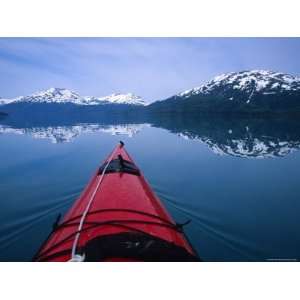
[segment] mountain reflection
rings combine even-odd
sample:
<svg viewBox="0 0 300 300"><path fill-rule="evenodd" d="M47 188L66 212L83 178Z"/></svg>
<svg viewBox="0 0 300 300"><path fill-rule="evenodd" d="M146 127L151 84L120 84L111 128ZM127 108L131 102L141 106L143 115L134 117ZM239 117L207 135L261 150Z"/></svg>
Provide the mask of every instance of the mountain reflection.
<svg viewBox="0 0 300 300"><path fill-rule="evenodd" d="M81 134L102 132L107 133L113 135L125 135L129 137L132 137L140 131L146 124L120 124L112 125L90 124L76 124L78 125L66 126L55 126L39 127L17 128L12 127L5 125L0 125L0 134L10 133L15 134L27 134L33 137L33 138L48 139L53 143L64 143L73 141L77 136L78 138Z"/></svg>
<svg viewBox="0 0 300 300"><path fill-rule="evenodd" d="M293 118L272 118L242 117L230 116L225 118L218 116L211 117L205 116L200 117L183 116L176 118L159 118L151 125L167 129L183 138L193 140L197 140L206 144L215 153L221 155L229 155L246 158L256 158L281 157L300 149L300 120Z"/></svg>
<svg viewBox="0 0 300 300"><path fill-rule="evenodd" d="M146 126L150 125L153 127L166 129L184 139L199 141L206 144L215 153L221 155L228 155L246 158L258 158L281 157L300 149L300 120L296 118L273 118L243 117L231 116L227 117L182 115L154 115L135 118L130 117L113 119L108 118L100 123L95 122L77 123L70 120L63 122L56 120L52 122L48 119L44 122L40 120L36 122L13 119L9 117L1 120L0 125L0 134L10 133L17 134L26 134L30 135L34 138L41 138L48 139L53 143L61 143L70 142L82 134L87 133L91 133L102 132L114 135L124 135L132 137L138 133Z"/></svg>

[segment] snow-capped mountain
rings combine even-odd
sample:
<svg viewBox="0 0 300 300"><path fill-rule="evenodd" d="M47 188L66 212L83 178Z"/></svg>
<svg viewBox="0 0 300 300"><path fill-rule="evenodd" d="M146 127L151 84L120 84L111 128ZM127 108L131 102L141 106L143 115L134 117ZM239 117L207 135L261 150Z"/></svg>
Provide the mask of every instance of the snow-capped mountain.
<svg viewBox="0 0 300 300"><path fill-rule="evenodd" d="M192 95L197 95L201 94L205 95L212 94L219 94L231 96L228 100L234 101L234 96L231 92L238 92L243 94L246 103L250 103L252 97L253 97L257 94L262 94L266 95L286 92L287 91L296 91L300 90L300 77L296 77L291 75L276 72L261 70L254 70L250 71L234 72L217 76L207 83L198 87L179 93L178 96L186 98L190 97Z"/></svg>
<svg viewBox="0 0 300 300"><path fill-rule="evenodd" d="M162 101L157 101L149 105L140 97L131 93L123 94L118 93L103 97L86 96L82 96L73 91L62 88L52 88L27 96L23 96L12 99L0 99L0 103L1 107L6 106L7 108L3 111L9 113L14 109L14 104L22 104L17 107L18 111L22 105L28 107L27 103L31 104L36 103L40 104L47 103L56 104L67 103L74 104L78 107L97 106L103 110L105 106L112 112L121 111L125 112L128 108L132 111L136 109L145 112L160 112L225 113L293 113L300 114L300 77L297 77L283 73L260 70L253 70L251 71L233 72L217 76L207 83L195 88L182 92ZM45 106L43 105L37 109L45 110ZM115 110L117 104L120 109ZM58 110L64 106L59 105Z"/></svg>
<svg viewBox="0 0 300 300"><path fill-rule="evenodd" d="M105 97L97 98L102 101L107 101L108 103L125 104L142 105L146 105L145 101L142 98L131 93L125 94L116 93Z"/></svg>
<svg viewBox="0 0 300 300"><path fill-rule="evenodd" d="M10 99L4 99L0 98L0 105L10 104L15 103L70 103L80 105L91 105L114 104L139 105L146 105L146 102L142 98L131 93L124 94L118 93L103 97L98 97L82 96L75 92L64 88L50 88L50 89L34 93L28 96L21 96L16 98Z"/></svg>
<svg viewBox="0 0 300 300"><path fill-rule="evenodd" d="M156 102L149 106L153 109L183 111L224 112L289 112L300 111L300 77L297 77L283 73L261 70L254 70L250 71L233 72L217 76L207 83L195 88L180 93L165 100Z"/></svg>

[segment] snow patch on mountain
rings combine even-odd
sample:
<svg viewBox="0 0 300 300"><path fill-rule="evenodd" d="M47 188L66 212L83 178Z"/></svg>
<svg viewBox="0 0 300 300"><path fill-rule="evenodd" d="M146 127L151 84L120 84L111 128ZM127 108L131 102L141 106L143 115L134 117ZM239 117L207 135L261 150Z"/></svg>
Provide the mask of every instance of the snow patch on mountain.
<svg viewBox="0 0 300 300"><path fill-rule="evenodd" d="M3 105L8 104L14 101L14 99L8 99L0 98L0 105Z"/></svg>
<svg viewBox="0 0 300 300"><path fill-rule="evenodd" d="M105 97L99 98L99 100L104 101L106 101L110 103L123 104L146 105L144 104L146 104L144 100L142 98L131 93L125 94L116 93Z"/></svg>

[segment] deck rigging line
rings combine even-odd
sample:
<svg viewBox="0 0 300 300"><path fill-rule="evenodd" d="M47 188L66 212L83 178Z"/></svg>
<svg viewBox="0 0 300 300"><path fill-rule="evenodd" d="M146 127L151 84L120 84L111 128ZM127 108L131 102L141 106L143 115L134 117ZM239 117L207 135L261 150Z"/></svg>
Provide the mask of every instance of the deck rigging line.
<svg viewBox="0 0 300 300"><path fill-rule="evenodd" d="M76 251L81 232L84 224L84 222L88 213L92 203L97 193L101 183L102 182L105 175L105 173L111 161L114 156L114 154L118 148L115 148L106 164L100 177L97 184L96 188L95 188L91 197L81 217L77 231L76 235L75 236L71 252L71 257L70 262L77 262L84 261L84 253L83 255L79 254L76 254ZM123 147L124 143L120 142L120 147Z"/></svg>

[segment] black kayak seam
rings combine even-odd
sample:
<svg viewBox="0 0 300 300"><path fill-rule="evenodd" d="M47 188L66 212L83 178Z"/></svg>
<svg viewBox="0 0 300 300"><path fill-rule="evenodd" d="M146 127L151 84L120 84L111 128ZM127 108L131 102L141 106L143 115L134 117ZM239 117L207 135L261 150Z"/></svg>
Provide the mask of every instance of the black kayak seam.
<svg viewBox="0 0 300 300"><path fill-rule="evenodd" d="M87 214L87 215L91 215L100 213L111 212L125 212L134 213L146 216L157 219L167 224L175 226L176 224L171 221L168 220L157 215L141 211L132 209L127 209L123 208L117 209L113 208L110 208L106 209L101 209L90 211ZM57 224L52 232L53 233L58 230L59 230L61 226L82 217L82 213L81 215L76 216L69 219L59 224Z"/></svg>

